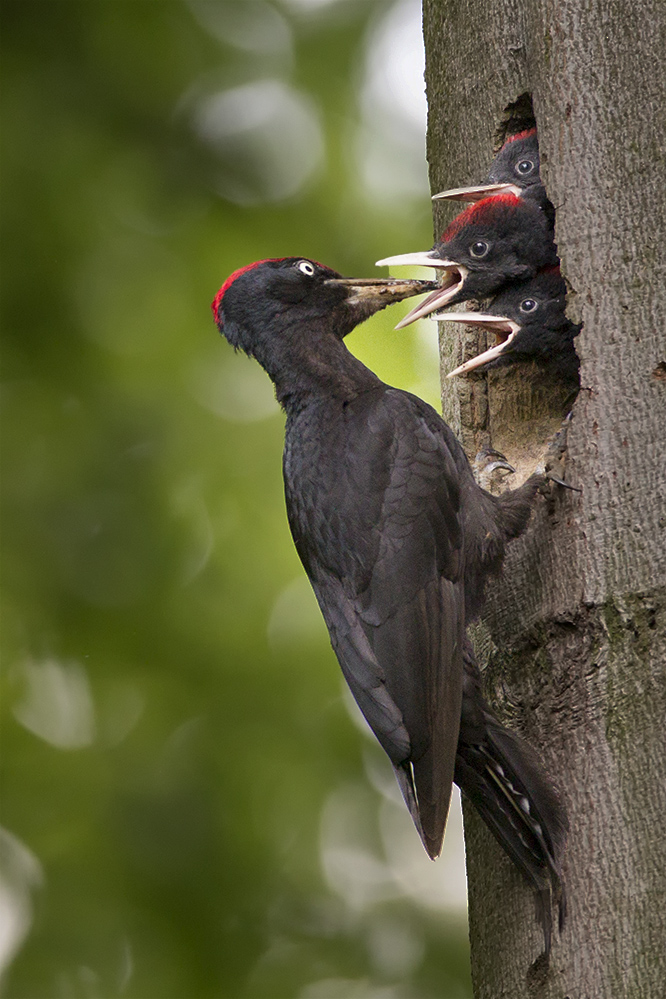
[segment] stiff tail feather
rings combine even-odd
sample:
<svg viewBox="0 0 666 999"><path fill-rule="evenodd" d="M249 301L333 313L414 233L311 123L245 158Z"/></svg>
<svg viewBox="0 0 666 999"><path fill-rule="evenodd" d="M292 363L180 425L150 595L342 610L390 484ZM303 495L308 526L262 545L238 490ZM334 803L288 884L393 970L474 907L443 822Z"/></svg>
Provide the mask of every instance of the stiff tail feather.
<svg viewBox="0 0 666 999"><path fill-rule="evenodd" d="M552 936L552 902L556 902L559 909L558 927L562 930L566 914L566 899L561 872L561 861L568 830L566 813L538 758L531 747L500 723L483 697L480 675L469 648L465 657L465 675L462 716L454 780L473 805L507 854L536 892L537 918L543 929L546 959L550 955Z"/></svg>

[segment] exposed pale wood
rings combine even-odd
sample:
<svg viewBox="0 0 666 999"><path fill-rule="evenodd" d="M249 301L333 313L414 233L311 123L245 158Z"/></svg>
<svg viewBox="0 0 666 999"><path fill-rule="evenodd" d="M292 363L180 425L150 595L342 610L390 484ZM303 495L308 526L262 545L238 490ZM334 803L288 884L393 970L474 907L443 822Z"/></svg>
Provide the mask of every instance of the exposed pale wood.
<svg viewBox="0 0 666 999"><path fill-rule="evenodd" d="M466 815L473 977L478 999L627 999L650 999L665 994L666 967L666 583L666 191L666 5L653 0L637 4L610 0L498 0L424 1L427 88L430 109L428 151L433 192L482 179L493 153L493 138L505 107L525 91L532 92L538 123L544 180L557 211L557 243L570 289L570 315L586 324L578 340L582 386L570 426L566 478L584 489L582 494L558 490L540 500L527 536L511 547L503 579L491 585L485 618L476 630L476 643L486 664L486 683L504 717L539 750L567 798L572 827L565 867L570 914L562 939L556 940L549 974L533 963L541 948L529 892L475 816ZM526 474L548 430L559 420L561 401L542 385L527 385L503 372L487 378L445 380L442 406L470 454L489 441ZM464 354L451 325L442 332L442 369L451 370ZM435 202L437 232L460 207Z"/></svg>

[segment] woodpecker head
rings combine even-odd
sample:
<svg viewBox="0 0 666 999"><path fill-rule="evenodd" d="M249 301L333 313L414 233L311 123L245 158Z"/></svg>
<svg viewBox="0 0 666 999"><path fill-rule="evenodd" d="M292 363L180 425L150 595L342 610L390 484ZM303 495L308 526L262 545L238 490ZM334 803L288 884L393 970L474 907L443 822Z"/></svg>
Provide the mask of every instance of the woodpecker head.
<svg viewBox="0 0 666 999"><path fill-rule="evenodd" d="M546 198L545 189L536 191L532 188L542 188L539 170L540 165L537 133L536 128L532 128L508 137L492 163L485 184L448 190L434 195L432 200L458 200L475 202L487 197L503 194L513 194L517 196L533 196L542 204Z"/></svg>
<svg viewBox="0 0 666 999"><path fill-rule="evenodd" d="M216 324L221 334L234 346L264 363L276 341L293 339L297 330L315 329L341 339L372 314L390 304L433 288L435 283L417 280L379 279L347 279L321 264L307 258L289 257L259 261L241 268L230 275L218 292L211 306Z"/></svg>
<svg viewBox="0 0 666 999"><path fill-rule="evenodd" d="M545 214L535 202L508 193L486 198L472 205L454 219L433 249L425 253L411 253L379 260L376 265L404 265L433 267L441 271L440 287L409 313L395 328L400 328L438 309L472 298L484 298L495 292L506 282L527 279L544 267L556 265L558 261L550 227Z"/></svg>
<svg viewBox="0 0 666 999"><path fill-rule="evenodd" d="M563 376L577 378L579 362L572 342L582 328L569 320L565 313L566 286L558 267L545 269L529 280L511 284L493 299L485 313L468 313L454 312L432 317L481 327L494 333L496 341L495 345L451 371L447 377L465 374L472 370L531 360L537 361L541 366L555 368Z"/></svg>
<svg viewBox="0 0 666 999"><path fill-rule="evenodd" d="M523 191L530 186L540 183L540 165L538 139L536 127L507 138L491 165L487 179L490 184L507 183L515 185Z"/></svg>

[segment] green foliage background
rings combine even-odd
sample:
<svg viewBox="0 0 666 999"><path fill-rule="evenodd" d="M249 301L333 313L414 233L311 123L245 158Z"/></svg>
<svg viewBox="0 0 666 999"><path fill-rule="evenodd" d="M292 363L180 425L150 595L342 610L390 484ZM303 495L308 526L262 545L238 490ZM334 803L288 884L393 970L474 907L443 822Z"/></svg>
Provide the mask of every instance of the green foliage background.
<svg viewBox="0 0 666 999"><path fill-rule="evenodd" d="M378 257L431 244L427 185L410 197L374 197L360 184L354 150L363 126L359 96L367 44L391 5L384 1L270 4L247 0L21 0L2 3L4 97L3 296L3 523L2 858L10 943L17 952L4 980L10 999L248 997L453 999L470 995L465 918L430 907L388 878L381 809L396 808L382 756L351 722L336 664L288 535L281 485L282 422L262 373L218 339L208 305L229 272L257 258L303 254L357 277L372 275ZM205 142L192 124L204 95L268 78L282 80L312 102L322 129L326 154L306 182L288 196L262 196L271 158ZM400 307L357 330L349 345L385 379L437 399L437 365L416 333L392 334ZM252 6L287 38L281 49L241 44L224 36ZM349 814L357 844L343 856L349 884L343 889L323 830L345 825ZM224 191L249 179L259 194L232 199Z"/></svg>

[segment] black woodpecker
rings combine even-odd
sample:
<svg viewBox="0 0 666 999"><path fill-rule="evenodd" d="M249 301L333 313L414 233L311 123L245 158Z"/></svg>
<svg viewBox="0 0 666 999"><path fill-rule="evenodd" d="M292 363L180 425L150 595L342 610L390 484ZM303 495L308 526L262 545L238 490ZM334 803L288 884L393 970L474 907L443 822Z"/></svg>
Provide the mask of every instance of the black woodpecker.
<svg viewBox="0 0 666 999"><path fill-rule="evenodd" d="M509 281L523 280L533 276L539 269L559 264L551 229L544 213L535 202L509 193L486 198L471 205L452 221L432 250L389 257L378 261L376 265L403 265L432 267L440 271L440 287L409 313L395 328L401 328L438 309L473 298L485 298L497 292Z"/></svg>
<svg viewBox="0 0 666 999"><path fill-rule="evenodd" d="M492 163L486 179L481 185L443 191L433 196L433 200L459 200L473 202L502 193L512 193L519 197L524 197L534 200L545 212L552 229L554 225L554 209L548 198L540 176L540 164L538 138L536 128L531 128L509 136L505 141Z"/></svg>
<svg viewBox="0 0 666 999"><path fill-rule="evenodd" d="M459 322L484 328L495 335L495 344L482 353L449 372L447 377L462 375L472 370L490 368L530 361L535 361L554 375L577 386L579 379L579 360L574 347L574 340L581 330L581 325L574 324L566 315L566 285L558 267L551 267L541 271L530 280L508 284L489 304L484 312L447 312L431 314L430 318Z"/></svg>
<svg viewBox="0 0 666 999"><path fill-rule="evenodd" d="M419 397L386 385L346 349L343 338L358 324L389 303L427 290L432 286L418 281L346 279L315 261L295 257L258 262L233 273L212 302L218 331L235 347L256 358L274 382L277 397L287 416L283 465L288 518L294 542L323 614L334 650L354 698L390 760L408 808L430 858L440 853L454 777L539 896L547 953L550 947L551 898L562 901L559 867L567 826L564 810L531 750L500 724L484 701L465 628L481 609L486 578L500 570L506 543L525 529L541 476L535 475L517 489L495 497L478 487L462 447L441 417Z"/></svg>

